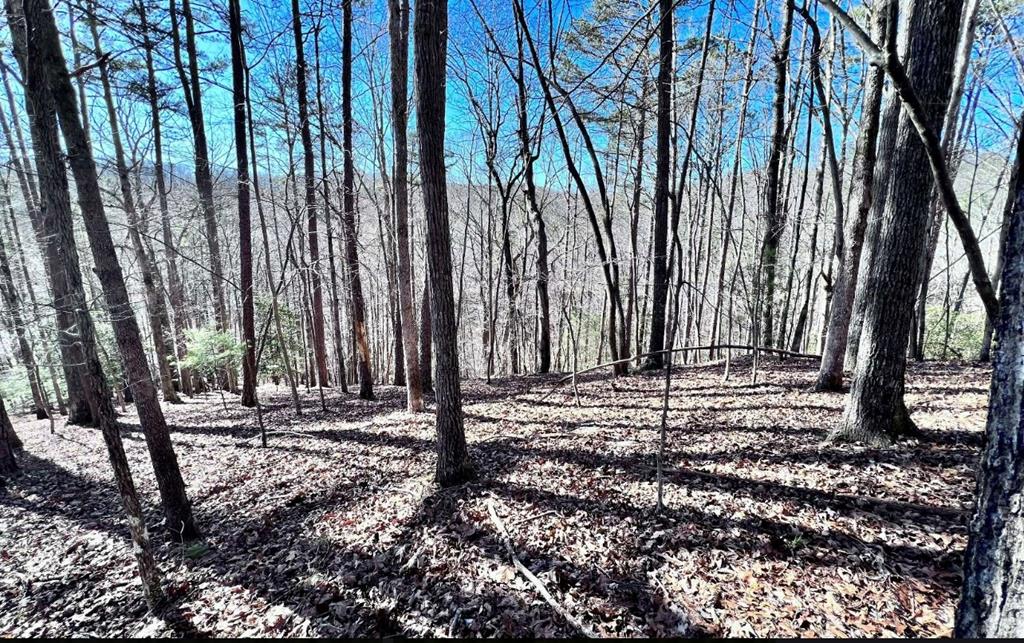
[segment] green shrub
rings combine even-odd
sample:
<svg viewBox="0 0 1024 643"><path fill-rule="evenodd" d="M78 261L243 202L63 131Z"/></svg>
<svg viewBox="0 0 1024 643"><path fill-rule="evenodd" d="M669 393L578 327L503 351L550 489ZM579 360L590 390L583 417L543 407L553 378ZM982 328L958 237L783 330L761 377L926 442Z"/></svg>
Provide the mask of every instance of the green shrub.
<svg viewBox="0 0 1024 643"><path fill-rule="evenodd" d="M244 344L227 332L220 332L210 327L186 330L187 355L182 362L183 367L190 369L211 381L217 382L222 373L235 371L240 367L244 352Z"/></svg>

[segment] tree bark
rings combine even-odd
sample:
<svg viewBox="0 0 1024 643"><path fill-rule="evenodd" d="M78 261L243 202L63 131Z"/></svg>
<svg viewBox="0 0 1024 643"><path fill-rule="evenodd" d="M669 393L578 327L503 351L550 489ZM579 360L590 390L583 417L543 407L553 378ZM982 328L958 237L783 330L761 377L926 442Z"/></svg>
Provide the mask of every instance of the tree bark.
<svg viewBox="0 0 1024 643"><path fill-rule="evenodd" d="M118 346L154 469L169 533L180 538L193 538L198 534L167 426L149 369L138 326L127 291L107 219L92 151L85 137L76 96L63 55L55 22L45 0L31 0L25 3L28 22L32 26L28 59L32 59L33 48L40 59L39 71L46 85L46 98L52 101L64 136L67 158L73 174L95 266L94 270L101 285ZM27 8L31 2L36 18Z"/></svg>
<svg viewBox="0 0 1024 643"><path fill-rule="evenodd" d="M409 12L408 0L389 0L389 26L391 61L391 103L394 164L393 177L398 279L398 291L407 395L407 409L412 412L423 411L423 386L419 363L417 328L415 313L409 228L408 151L407 137L408 119L408 51Z"/></svg>
<svg viewBox="0 0 1024 643"><path fill-rule="evenodd" d="M69 189L58 136L57 118L53 109L67 100L57 101L53 93L57 80L62 78L63 91L71 90L71 106L80 131L81 125L62 52L52 10L45 0L6 0L5 7L14 43L14 50L25 81L25 106L29 115L41 196L41 224L48 248L47 255L51 270L51 280L65 282L54 291L65 292L67 297L55 301L59 314L74 318L80 354L84 361L80 370L81 382L87 398L96 401L95 416L99 423L114 473L117 486L127 517L147 604L152 609L162 601L159 572L154 561L139 501L116 422L109 388L97 355L95 331L87 307L74 236Z"/></svg>
<svg viewBox="0 0 1024 643"><path fill-rule="evenodd" d="M965 638L999 637L1018 638L1024 636L1024 519L1021 513L1021 490L1024 486L1020 464L1024 456L1024 445L1020 440L1024 427L1024 277L1024 183L1018 179L1015 185L1011 185L1012 207L1001 281L1000 315L997 324L998 338L993 367L985 447L983 452L977 487L977 500L964 561L964 578L960 602L956 613L955 636ZM1024 165L1024 126L1018 134L1016 161L1018 167Z"/></svg>
<svg viewBox="0 0 1024 643"><path fill-rule="evenodd" d="M780 167L786 139L785 114L785 101L794 8L794 0L786 0L783 12L782 34L774 58L776 71L773 110L773 131L766 173L766 186L764 207L765 229L760 251L761 281L758 291L760 302L760 320L755 332L757 342L767 346L773 346L774 297L775 293L776 269L779 246L785 226L785 206L780 197L781 176Z"/></svg>
<svg viewBox="0 0 1024 643"><path fill-rule="evenodd" d="M921 259L927 240L927 220L933 180L929 168L927 151L919 136L913 116L905 109L900 116L885 189L884 210L879 221L877 246L863 285L866 290L864 321L855 374L843 421L831 434L831 439L886 444L917 432L903 401L906 353L913 313L913 305L923 263ZM915 88L921 104L928 106L925 116L934 123L941 119L950 90L950 76L942 71L952 67L962 0L924 0L915 4L905 22L908 32L907 79ZM889 42L894 57L895 42Z"/></svg>
<svg viewBox="0 0 1024 643"><path fill-rule="evenodd" d="M358 253L358 238L355 214L354 166L352 142L353 124L351 86L352 80L352 0L343 0L342 84L343 140L343 188L344 192L343 213L343 222L345 229L345 256L348 268L353 336L356 347L356 359L360 399L370 400L374 398L369 346L367 334L365 305Z"/></svg>
<svg viewBox="0 0 1024 643"><path fill-rule="evenodd" d="M243 340L245 345L242 368L243 374L243 384L240 402L243 407L254 407L258 404L256 392L257 378L254 297L252 262L251 208L250 197L247 125L247 98L244 63L244 44L242 33L241 9L238 0L229 0L229 24L231 47L234 130L237 180L237 204L240 242L239 251Z"/></svg>
<svg viewBox="0 0 1024 643"><path fill-rule="evenodd" d="M671 170L671 143L674 84L674 2L670 0L659 0L660 21L659 26L659 69L657 81L656 171L654 196L653 277L650 338L647 351L653 355L647 361L644 368L662 368L664 356L661 352L665 345L666 315L670 277L668 264L669 242L668 236L669 214L669 174ZM708 17L710 23L714 3L713 1ZM686 180L684 175L681 184Z"/></svg>
<svg viewBox="0 0 1024 643"><path fill-rule="evenodd" d="M864 95L860 129L856 146L856 161L852 180L857 199L855 207L849 209L844 236L847 241L843 254L843 259L833 292L833 307L829 319L816 386L817 391L837 391L842 389L845 358L849 341L854 299L857 286L868 216L872 208L874 175L877 156L877 144L885 70L876 65L868 68L864 82ZM872 34L876 42L884 42L886 31L886 10L877 6L872 13Z"/></svg>
<svg viewBox="0 0 1024 643"><path fill-rule="evenodd" d="M437 450L436 480L442 487L458 484L473 475L473 466L467 450L462 413L457 329L455 323L453 285L452 281L450 232L444 152L445 146L445 97L448 23L447 0L418 0L414 23L415 72L418 101L418 125L420 160L428 255L431 308L431 327L436 355L435 371Z"/></svg>
<svg viewBox="0 0 1024 643"><path fill-rule="evenodd" d="M312 336L317 378L321 386L329 386L329 371L327 363L323 301L318 231L318 210L316 201L315 176L315 164L308 106L307 73L299 0L292 0L291 7L296 63L295 74L299 124L303 155L305 201L310 262Z"/></svg>

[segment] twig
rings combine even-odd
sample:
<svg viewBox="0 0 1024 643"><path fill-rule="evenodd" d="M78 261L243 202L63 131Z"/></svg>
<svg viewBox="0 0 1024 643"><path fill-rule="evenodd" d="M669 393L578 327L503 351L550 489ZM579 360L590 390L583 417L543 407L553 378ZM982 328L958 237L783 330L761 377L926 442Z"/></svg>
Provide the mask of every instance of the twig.
<svg viewBox="0 0 1024 643"><path fill-rule="evenodd" d="M543 512L531 515L520 519L511 523L512 526L517 526L524 523L533 521L549 515L553 515L559 512L555 510L549 510Z"/></svg>
<svg viewBox="0 0 1024 643"><path fill-rule="evenodd" d="M488 512L498 531L500 539L513 563L514 567L528 580L551 607L557 613L580 633L589 638L598 638L592 630L566 611L562 606L558 604L539 579L527 568L521 562L516 555L508 532L504 524L498 516L495 510L493 500L488 500L487 504Z"/></svg>
<svg viewBox="0 0 1024 643"><path fill-rule="evenodd" d="M631 357L604 363L573 372L557 381L552 389L547 392L539 401L543 401L565 383L574 379L579 375L616 365L629 362L658 354L689 352L694 351L711 351L727 349L738 350L744 350L775 354L787 357L810 359L822 359L819 354L811 354L757 346L733 344L716 344L714 345L698 346L669 349L636 355Z"/></svg>

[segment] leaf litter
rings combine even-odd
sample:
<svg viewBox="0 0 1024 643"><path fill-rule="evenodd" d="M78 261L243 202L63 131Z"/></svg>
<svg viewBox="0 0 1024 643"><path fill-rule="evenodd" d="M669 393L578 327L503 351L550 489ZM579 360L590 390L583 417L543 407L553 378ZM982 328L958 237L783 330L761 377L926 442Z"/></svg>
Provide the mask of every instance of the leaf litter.
<svg viewBox="0 0 1024 643"><path fill-rule="evenodd" d="M433 415L406 413L402 388L382 386L374 403L327 389L325 412L316 391L304 392L305 413L295 417L285 387L261 387L271 447L260 449L255 413L211 395L164 407L203 538L183 545L162 537L157 491L136 417L130 410L121 417L123 433L170 601L168 609L149 615L143 603L120 506L98 430L68 426L49 436L47 422L18 417L22 472L0 492L0 634L8 636L579 636L949 636L973 491L973 471L986 419L988 370L970 365L926 364L911 368L906 401L927 439L886 448L826 444L825 435L841 418L844 395L810 392L815 373L806 363L769 361L755 386L749 383L749 362L735 361L733 379L723 383L721 364L681 367L673 378L667 449L666 512L655 512L655 464L662 388L658 375L580 378L578 407L570 386L549 394L557 377L528 377L463 384L466 431L479 474L474 482L446 491L433 486Z"/></svg>

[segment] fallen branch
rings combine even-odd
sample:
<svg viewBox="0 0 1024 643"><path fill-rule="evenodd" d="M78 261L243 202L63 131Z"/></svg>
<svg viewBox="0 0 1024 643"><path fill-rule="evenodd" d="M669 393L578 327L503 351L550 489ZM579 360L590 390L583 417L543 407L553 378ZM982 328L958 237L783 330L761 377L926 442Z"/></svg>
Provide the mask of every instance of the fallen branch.
<svg viewBox="0 0 1024 643"><path fill-rule="evenodd" d="M748 345L726 344L711 345L667 349L641 354L619 360L603 363L574 372L558 380L552 389L541 398L541 402L567 382L583 374L604 368L630 362L658 354L676 353L700 351L729 350L743 350L762 353L776 354L786 357L809 359L821 359L821 355L796 352L766 347L759 347Z"/></svg>
<svg viewBox="0 0 1024 643"><path fill-rule="evenodd" d="M596 633L582 623L556 602L544 585L518 558L512 545L510 536L504 524L498 516L495 510L493 501L488 500L487 505L489 515L497 530L501 541L513 563L514 567L528 580L551 607L557 613L580 633L589 638L597 638Z"/></svg>

